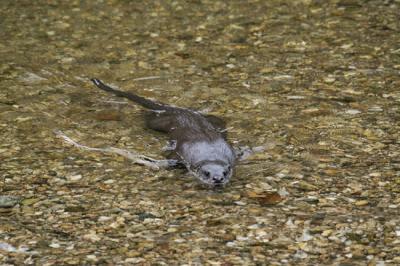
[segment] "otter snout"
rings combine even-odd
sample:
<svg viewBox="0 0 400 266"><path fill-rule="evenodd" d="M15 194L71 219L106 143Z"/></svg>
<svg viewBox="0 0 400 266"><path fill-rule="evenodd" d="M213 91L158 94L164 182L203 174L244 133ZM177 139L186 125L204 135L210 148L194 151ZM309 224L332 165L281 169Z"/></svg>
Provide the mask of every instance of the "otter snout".
<svg viewBox="0 0 400 266"><path fill-rule="evenodd" d="M196 174L201 182L212 186L223 186L227 183L228 183L232 174L231 168L230 165L209 161L211 162L204 163L198 170Z"/></svg>
<svg viewBox="0 0 400 266"><path fill-rule="evenodd" d="M222 176L214 176L213 178L212 176L212 181L216 184L222 184L224 180L224 177Z"/></svg>

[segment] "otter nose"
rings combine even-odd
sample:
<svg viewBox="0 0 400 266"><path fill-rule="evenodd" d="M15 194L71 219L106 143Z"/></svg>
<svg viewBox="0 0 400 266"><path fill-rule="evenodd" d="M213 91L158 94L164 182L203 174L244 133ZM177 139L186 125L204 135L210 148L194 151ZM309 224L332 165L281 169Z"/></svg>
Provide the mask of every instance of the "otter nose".
<svg viewBox="0 0 400 266"><path fill-rule="evenodd" d="M219 184L223 182L224 177L222 176L213 176L213 178L212 179L214 183Z"/></svg>

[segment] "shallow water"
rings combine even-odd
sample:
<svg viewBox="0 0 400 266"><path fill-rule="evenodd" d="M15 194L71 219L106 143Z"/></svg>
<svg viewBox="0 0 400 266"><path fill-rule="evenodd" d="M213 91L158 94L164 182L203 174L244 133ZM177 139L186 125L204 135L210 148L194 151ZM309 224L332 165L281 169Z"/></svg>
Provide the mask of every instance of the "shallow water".
<svg viewBox="0 0 400 266"><path fill-rule="evenodd" d="M12 196L14 207L0 206L0 240L9 249L0 249L0 262L4 264L73 265L91 264L244 265L344 264L361 265L383 263L395 265L400 263L400 197L399 124L400 84L400 2L343 0L321 1L297 1L150 1L93 1L83 4L79 1L54 2L50 1L4 1L0 7L0 137L0 174L1 196ZM171 104L208 111L228 120L229 140L236 145L267 146L266 151L256 154L238 166L231 184L222 191L212 191L201 186L183 170L155 171L116 156L79 150L64 143L53 131L60 130L81 143L94 147L111 146L134 150L152 157L162 158L161 150L167 141L164 135L145 129L139 107L99 91L88 80L97 77L114 86Z"/></svg>

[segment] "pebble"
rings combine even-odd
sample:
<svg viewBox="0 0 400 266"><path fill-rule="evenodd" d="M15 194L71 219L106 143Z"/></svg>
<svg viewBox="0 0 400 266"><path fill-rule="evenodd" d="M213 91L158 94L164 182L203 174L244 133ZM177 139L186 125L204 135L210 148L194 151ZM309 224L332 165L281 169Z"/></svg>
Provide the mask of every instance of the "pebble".
<svg viewBox="0 0 400 266"><path fill-rule="evenodd" d="M72 181L80 181L78 180L82 179L82 175L81 174L78 174L74 175L68 175L66 178L67 180Z"/></svg>
<svg viewBox="0 0 400 266"><path fill-rule="evenodd" d="M9 208L13 207L19 203L21 199L19 198L21 197L5 195L0 195L0 208Z"/></svg>
<svg viewBox="0 0 400 266"><path fill-rule="evenodd" d="M59 248L62 246L58 243L51 243L49 246L52 248Z"/></svg>
<svg viewBox="0 0 400 266"><path fill-rule="evenodd" d="M360 201L356 201L354 204L357 206L365 206L369 204L370 203L366 200L358 200Z"/></svg>
<svg viewBox="0 0 400 266"><path fill-rule="evenodd" d="M360 110L354 109L349 109L345 111L347 114L354 115L359 114L362 112Z"/></svg>
<svg viewBox="0 0 400 266"><path fill-rule="evenodd" d="M303 96L295 95L292 95L285 97L290 100L292 100L305 99L305 97Z"/></svg>

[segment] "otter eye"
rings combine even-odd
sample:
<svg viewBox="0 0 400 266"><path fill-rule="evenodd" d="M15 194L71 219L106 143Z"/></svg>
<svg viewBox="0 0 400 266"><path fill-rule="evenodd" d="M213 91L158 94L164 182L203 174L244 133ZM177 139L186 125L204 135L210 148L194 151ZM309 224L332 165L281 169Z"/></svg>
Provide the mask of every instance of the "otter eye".
<svg viewBox="0 0 400 266"><path fill-rule="evenodd" d="M225 177L228 175L228 171L224 171L223 174Z"/></svg>
<svg viewBox="0 0 400 266"><path fill-rule="evenodd" d="M210 172L208 171L204 171L204 175L208 178L210 177Z"/></svg>

